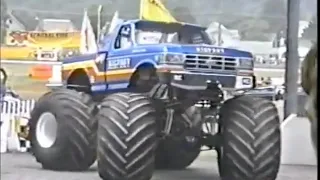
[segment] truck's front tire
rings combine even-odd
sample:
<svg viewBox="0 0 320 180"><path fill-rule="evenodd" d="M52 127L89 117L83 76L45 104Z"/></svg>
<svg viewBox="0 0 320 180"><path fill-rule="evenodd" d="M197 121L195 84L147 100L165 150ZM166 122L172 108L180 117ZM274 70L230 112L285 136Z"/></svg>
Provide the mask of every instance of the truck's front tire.
<svg viewBox="0 0 320 180"><path fill-rule="evenodd" d="M100 177L105 180L147 180L151 179L153 173L155 156L155 151L157 144L157 139L156 137L157 129L154 111L153 107L148 98L139 94L127 93L116 93L105 98L100 105L100 110L98 114L98 169Z"/></svg>
<svg viewBox="0 0 320 180"><path fill-rule="evenodd" d="M246 96L242 96L226 101L222 107L219 120L220 124L221 146L217 148L218 154L218 162L221 179L225 180L275 180L277 176L280 164L280 159L281 145L280 122L277 109L273 103L267 100L259 98Z"/></svg>
<svg viewBox="0 0 320 180"><path fill-rule="evenodd" d="M49 93L48 93L39 99L34 108L31 114L31 118L29 122L30 132L29 138L31 142L31 150L37 161L42 164L43 168L47 169L65 171L82 171L88 169L94 162L96 158L96 130L97 124L93 116L95 110L95 106L88 95L71 90L65 89L60 89Z"/></svg>

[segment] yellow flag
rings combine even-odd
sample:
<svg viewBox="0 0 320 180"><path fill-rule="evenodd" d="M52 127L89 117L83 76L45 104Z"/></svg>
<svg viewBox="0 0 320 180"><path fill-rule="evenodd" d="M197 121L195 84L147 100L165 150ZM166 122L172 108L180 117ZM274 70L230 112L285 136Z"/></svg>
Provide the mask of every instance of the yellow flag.
<svg viewBox="0 0 320 180"><path fill-rule="evenodd" d="M151 21L170 22L177 22L177 21L169 12L161 1L162 0L141 0L140 9L140 19L150 20Z"/></svg>

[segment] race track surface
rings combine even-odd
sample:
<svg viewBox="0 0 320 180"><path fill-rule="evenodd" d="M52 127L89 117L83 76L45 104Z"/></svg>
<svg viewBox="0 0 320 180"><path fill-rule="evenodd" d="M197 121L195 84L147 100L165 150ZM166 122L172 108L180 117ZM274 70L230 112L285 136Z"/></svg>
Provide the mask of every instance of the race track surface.
<svg viewBox="0 0 320 180"><path fill-rule="evenodd" d="M1 180L100 180L97 171L96 165L92 166L88 171L84 172L59 172L49 171L41 169L41 167L30 154L26 153L19 153L17 154L1 154ZM202 152L204 153L187 169L182 171L156 171L152 180L220 180L218 173L216 160L215 155L213 151ZM282 166L277 180L317 180L317 168L313 166Z"/></svg>

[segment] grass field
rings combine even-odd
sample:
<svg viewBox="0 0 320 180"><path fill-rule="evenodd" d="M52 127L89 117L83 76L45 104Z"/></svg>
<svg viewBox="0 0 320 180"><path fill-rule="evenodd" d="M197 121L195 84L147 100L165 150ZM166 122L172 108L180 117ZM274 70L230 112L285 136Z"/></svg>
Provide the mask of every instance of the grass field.
<svg viewBox="0 0 320 180"><path fill-rule="evenodd" d="M29 99L29 98L33 98L37 99L39 97L49 89L45 87L46 81L36 80L32 79L28 76L29 72L29 71L32 66L28 65L7 64L1 64L1 68L2 66L6 71L8 75L8 80L7 85L15 91L24 98Z"/></svg>
<svg viewBox="0 0 320 180"><path fill-rule="evenodd" d="M1 66L2 67L7 71L9 77L8 80L8 86L10 87L18 93L24 98L37 98L47 91L49 89L45 87L46 81L35 80L28 77L29 71L32 66L33 65L28 65L8 64L2 63ZM258 80L262 77L275 77L279 78L284 77L284 73L270 70L271 71L256 72L256 75Z"/></svg>

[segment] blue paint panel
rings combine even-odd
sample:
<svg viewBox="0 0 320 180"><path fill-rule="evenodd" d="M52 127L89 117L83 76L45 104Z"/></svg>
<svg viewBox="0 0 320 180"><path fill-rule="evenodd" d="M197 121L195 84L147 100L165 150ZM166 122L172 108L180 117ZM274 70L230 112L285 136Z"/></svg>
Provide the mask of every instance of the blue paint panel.
<svg viewBox="0 0 320 180"><path fill-rule="evenodd" d="M73 57L71 57L63 59L63 63L66 64L68 64L78 62L84 61L91 60L96 58L97 53L93 53L95 54L82 55Z"/></svg>
<svg viewBox="0 0 320 180"><path fill-rule="evenodd" d="M138 61L143 60L147 57L141 57L141 56L149 56L147 59L155 59L151 58L150 54L154 54L153 57L154 57L154 55L166 52L169 53L175 53L194 54L198 54L200 53L196 51L198 47L203 47L208 48L206 47L215 48L219 48L214 46L191 45L185 45L163 44L158 44L156 45L142 45L136 46L132 48L117 50L110 51L108 55L108 59L111 59L124 56L131 57L133 61L132 64L132 68L136 66L135 65L139 63L136 59L138 59ZM225 48L221 48L219 49L224 49L224 52L216 55L222 56L237 57L247 58L251 58L253 57L252 53L235 49ZM70 58L66 58L63 63L71 63L93 59L96 57L96 52L95 54L85 55ZM101 53L106 53L104 52L98 52ZM135 58L139 56L140 58Z"/></svg>
<svg viewBox="0 0 320 180"><path fill-rule="evenodd" d="M109 59L111 60L118 57L126 57L130 58L130 64L131 68L137 68L139 65L145 63L143 62L147 62L151 64L156 64L155 59L155 57L163 52L163 46L162 46L156 45L158 46L138 46L133 48L122 50L115 50L110 52L108 58Z"/></svg>
<svg viewBox="0 0 320 180"><path fill-rule="evenodd" d="M127 88L129 84L128 82L124 83L116 83L108 84L108 86L105 84L92 84L91 89L92 92L107 92L111 90L114 90L127 89ZM106 88L106 87L108 87L107 91Z"/></svg>
<svg viewBox="0 0 320 180"><path fill-rule="evenodd" d="M125 81L118 81L110 83L107 85L104 83L95 83L91 85L91 91L95 93L104 92L115 91L120 90L127 89L128 85L129 87L129 82ZM107 88L108 86L108 90Z"/></svg>
<svg viewBox="0 0 320 180"><path fill-rule="evenodd" d="M253 57L252 53L235 49L227 48L223 48L210 45L180 45L182 46L174 45L167 45L168 52L180 52L186 54L202 54L198 52L197 53L197 48L201 47L208 48L208 47L211 48L223 49L224 53L218 54L214 54L217 55L221 56L238 57L247 58L251 58ZM207 52L206 54L208 54Z"/></svg>
<svg viewBox="0 0 320 180"><path fill-rule="evenodd" d="M109 84L108 87L108 91L111 90L123 89L127 89L127 88L129 84L128 82L124 83L117 83Z"/></svg>
<svg viewBox="0 0 320 180"><path fill-rule="evenodd" d="M91 87L91 91L94 92L105 92L107 87L108 86L104 83L105 84L92 84Z"/></svg>
<svg viewBox="0 0 320 180"><path fill-rule="evenodd" d="M127 49L115 50L109 52L109 58L112 58L120 56L136 56L148 53L159 53L163 52L164 45L153 45L143 46L139 45L132 48Z"/></svg>

